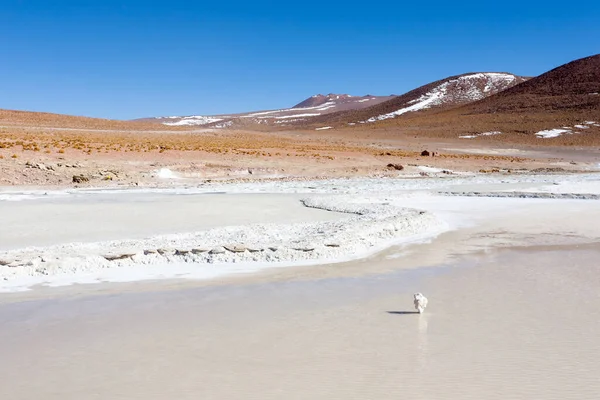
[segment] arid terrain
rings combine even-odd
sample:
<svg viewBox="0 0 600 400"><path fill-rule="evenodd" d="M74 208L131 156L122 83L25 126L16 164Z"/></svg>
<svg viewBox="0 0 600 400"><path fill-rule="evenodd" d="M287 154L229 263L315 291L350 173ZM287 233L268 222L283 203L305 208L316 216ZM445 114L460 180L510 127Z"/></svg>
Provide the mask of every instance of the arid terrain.
<svg viewBox="0 0 600 400"><path fill-rule="evenodd" d="M600 54L570 62L531 79L516 77L512 81L509 76L494 76L488 79L487 87L491 87L490 81L503 82L508 78L511 84L485 97L477 92L482 78L468 79L469 75L461 77L451 77L447 83L440 81L422 87L399 97L363 110L335 113L317 117L309 122L314 126L327 125L356 129L362 130L366 124L372 129L404 132L422 137L455 138L471 138L485 136L494 136L494 140L499 142L523 144L539 144L541 138L555 146L597 146L600 142ZM464 99L473 94L471 101L451 102L455 98Z"/></svg>
<svg viewBox="0 0 600 400"><path fill-rule="evenodd" d="M467 172L506 174L528 172L586 171L597 166L600 138L600 54L568 63L537 77L527 78L505 73L470 73L436 81L400 96L382 96L316 95L289 109L241 114L233 119L216 116L171 117L121 121L22 111L0 110L0 185L57 186L165 185L182 178L178 183L192 184L211 179L277 179L354 176L421 176Z"/></svg>
<svg viewBox="0 0 600 400"><path fill-rule="evenodd" d="M528 3L392 2L385 4L239 2L149 1L28 1L4 1L0 7L3 58L0 106L0 400L544 400L592 400L600 396L600 57L598 49L600 1L556 7Z"/></svg>
<svg viewBox="0 0 600 400"><path fill-rule="evenodd" d="M227 179L242 180L358 176L421 176L467 172L500 174L521 173L542 168L570 171L587 171L598 158L597 148L537 146L515 146L484 137L470 140L420 138L398 132L378 131L358 131L344 132L333 130L317 134L307 130L271 132L216 130L207 129L190 132L170 131L111 130L108 123L105 129L96 129L29 127L5 127L0 129L0 185L51 186L89 186L194 184L213 179ZM432 167L427 172L418 167Z"/></svg>
<svg viewBox="0 0 600 400"><path fill-rule="evenodd" d="M598 390L595 333L597 308L598 227L600 192L600 117L585 95L538 92L546 78L533 78L479 100L463 103L462 89L478 98L493 80L519 82L522 78L479 74L475 80L454 78L407 97L397 97L385 111L394 115L362 124L310 122L291 126L262 124L218 127L219 122L167 124L163 120L115 121L44 113L0 111L0 351L0 373L8 379L0 388L0 398L73 400L87 397L113 398L124 394L133 399L199 398L299 398L395 398L399 392L420 399L480 398L495 392L499 398L591 399ZM422 290L431 302L423 316L413 312L411 295ZM573 87L589 78L589 73L567 83L574 74L561 72L551 81ZM301 106L326 108L329 100L323 95ZM523 111L524 99L539 99L532 111ZM337 116L358 115L370 108L343 111ZM415 104L427 105L421 110L397 112ZM475 377L478 385L463 385L465 376ZM208 122L207 116L178 120Z"/></svg>

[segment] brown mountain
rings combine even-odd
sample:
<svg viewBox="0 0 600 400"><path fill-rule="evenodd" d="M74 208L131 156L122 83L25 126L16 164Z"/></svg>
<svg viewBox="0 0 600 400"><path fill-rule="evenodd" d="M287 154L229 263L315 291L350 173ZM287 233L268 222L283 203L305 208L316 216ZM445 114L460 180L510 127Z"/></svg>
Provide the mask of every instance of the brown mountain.
<svg viewBox="0 0 600 400"><path fill-rule="evenodd" d="M439 110L455 107L482 99L500 92L527 80L528 78L522 77L507 73L479 72L481 73L469 73L450 77L427 84L402 95L358 111L354 110L329 114L311 119L310 122L316 124L347 123L370 123L394 118L408 113L431 109Z"/></svg>
<svg viewBox="0 0 600 400"><path fill-rule="evenodd" d="M353 97L346 94L330 94L326 95L318 94L310 97L292 107L293 108L298 108L313 107L320 106L328 102L342 99L343 100L348 99Z"/></svg>
<svg viewBox="0 0 600 400"><path fill-rule="evenodd" d="M336 105L336 112L344 109L357 109L366 108L390 99L395 96L377 96L367 95L360 97L344 94L330 94L326 95L318 94L308 98L291 108L303 108L318 107L327 104L332 104Z"/></svg>
<svg viewBox="0 0 600 400"><path fill-rule="evenodd" d="M370 128L391 132L437 137L488 140L517 143L583 146L600 145L600 55L595 55L570 62L520 84L478 101L449 109L432 109L426 112L407 113L401 118L388 119L368 124Z"/></svg>
<svg viewBox="0 0 600 400"><path fill-rule="evenodd" d="M584 111L589 110L600 110L600 55L595 55L567 63L541 75L480 102L468 106L463 110L473 113L495 113L532 112L552 112L568 110Z"/></svg>

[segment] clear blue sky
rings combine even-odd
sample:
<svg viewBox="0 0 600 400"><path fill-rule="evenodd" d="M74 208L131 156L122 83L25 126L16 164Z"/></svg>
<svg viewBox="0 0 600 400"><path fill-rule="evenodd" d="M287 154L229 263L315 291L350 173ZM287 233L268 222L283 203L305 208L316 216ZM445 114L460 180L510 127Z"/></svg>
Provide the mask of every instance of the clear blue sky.
<svg viewBox="0 0 600 400"><path fill-rule="evenodd" d="M504 71L534 76L573 59L600 53L600 1L575 1L570 3L547 1L363 1L359 3L335 1L264 2L125 0L1 0L0 5L0 108L20 109L122 119L162 115L212 114L278 108L292 105L315 93L400 94L426 83L451 75L474 71Z"/></svg>

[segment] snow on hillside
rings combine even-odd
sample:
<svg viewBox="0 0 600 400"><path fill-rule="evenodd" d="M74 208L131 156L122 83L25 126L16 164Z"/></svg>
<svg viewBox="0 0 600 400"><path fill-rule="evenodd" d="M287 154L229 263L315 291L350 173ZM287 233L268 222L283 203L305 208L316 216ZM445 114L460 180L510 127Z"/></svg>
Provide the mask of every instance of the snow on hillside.
<svg viewBox="0 0 600 400"><path fill-rule="evenodd" d="M561 128L550 129L540 131L534 134L539 138L543 138L546 139L559 137L565 134L576 134L583 133L574 129L584 130L588 129L593 126L594 127L600 127L600 124L594 121L587 121L582 124L578 124L573 127L574 128L566 126Z"/></svg>
<svg viewBox="0 0 600 400"><path fill-rule="evenodd" d="M410 105L393 112L369 118L367 121L360 122L374 122L396 117L405 113L417 111L445 104L460 104L479 100L505 89L512 85L516 79L515 75L502 73L476 73L458 77L447 81L436 87L430 91L416 99L405 103Z"/></svg>
<svg viewBox="0 0 600 400"><path fill-rule="evenodd" d="M536 135L537 136L541 138L553 138L561 136L563 134L570 134L574 133L571 130L567 129L548 129L550 130L545 130L537 132Z"/></svg>
<svg viewBox="0 0 600 400"><path fill-rule="evenodd" d="M489 132L484 132L479 134L467 135L459 136L459 138L468 139L476 138L482 136L490 136L499 135L503 133L499 131L491 131Z"/></svg>
<svg viewBox="0 0 600 400"><path fill-rule="evenodd" d="M177 119L182 118L178 121L174 122L163 122L164 125L175 126L183 126L190 125L188 126L197 125L204 125L216 122L222 121L224 118L219 118L204 116L190 116L186 117L167 117L170 119Z"/></svg>
<svg viewBox="0 0 600 400"><path fill-rule="evenodd" d="M288 118L296 116L317 116L322 114L320 113L309 113L292 115L284 116L276 116L276 114L280 114L284 113L286 114L299 112L306 111L324 111L328 109L336 106L336 103L331 101L332 102L327 102L318 106L281 109L269 111L258 112L245 115L241 115L240 118L262 118L260 119L269 118Z"/></svg>
<svg viewBox="0 0 600 400"><path fill-rule="evenodd" d="M195 116L183 117L179 116L165 117L157 117L163 124L173 126L208 125L212 128L217 128L230 127L239 122L243 124L251 123L258 124L289 124L297 122L305 121L310 118L333 112L342 110L361 109L390 99L393 96L376 96L368 95L361 97L357 97L345 94L336 94L322 95L318 94L311 97L293 107L263 111L259 111L244 113L226 115L202 116Z"/></svg>

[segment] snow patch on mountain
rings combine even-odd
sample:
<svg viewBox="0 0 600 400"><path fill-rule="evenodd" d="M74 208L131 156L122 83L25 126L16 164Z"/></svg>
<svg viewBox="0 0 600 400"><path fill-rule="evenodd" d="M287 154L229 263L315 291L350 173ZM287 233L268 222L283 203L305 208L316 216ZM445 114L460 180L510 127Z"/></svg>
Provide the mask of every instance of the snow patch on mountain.
<svg viewBox="0 0 600 400"><path fill-rule="evenodd" d="M199 125L204 125L216 122L222 121L224 118L219 118L204 116L191 116L187 117L183 117L181 120L174 122L163 122L164 125L174 126ZM171 119L180 118L178 117L168 117Z"/></svg>
<svg viewBox="0 0 600 400"><path fill-rule="evenodd" d="M482 136L490 136L499 135L503 133L499 131L492 131L490 132L484 132L479 134L465 135L459 136L459 138L467 139L476 138Z"/></svg>
<svg viewBox="0 0 600 400"><path fill-rule="evenodd" d="M479 100L505 89L511 86L517 78L513 74L497 73L477 73L462 76L446 81L420 97L405 103L410 105L393 112L373 117L361 122L374 122L389 119L410 112L418 111L445 104L460 104Z"/></svg>
<svg viewBox="0 0 600 400"><path fill-rule="evenodd" d="M574 133L571 130L567 129L550 129L548 130L543 130L536 133L535 135L539 137L540 138L555 138L560 136L564 134L570 134Z"/></svg>

